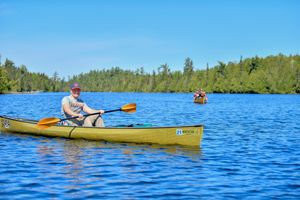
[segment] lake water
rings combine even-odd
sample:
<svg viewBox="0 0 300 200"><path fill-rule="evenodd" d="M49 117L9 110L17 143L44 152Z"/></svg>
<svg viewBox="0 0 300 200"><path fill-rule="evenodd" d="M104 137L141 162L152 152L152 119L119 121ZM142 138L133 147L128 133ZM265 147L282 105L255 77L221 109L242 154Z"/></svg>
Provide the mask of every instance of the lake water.
<svg viewBox="0 0 300 200"><path fill-rule="evenodd" d="M0 199L85 199L89 198L114 199L142 199L146 198L157 199L226 199L230 198L239 199L300 199L300 95L208 94L209 100L207 105L193 104L191 93L168 94L162 93L82 93L82 98L92 107L99 109L116 109L127 103L137 102L137 112L133 114L119 112L106 114L104 118L106 125L111 126L120 124L149 123L158 126L204 124L204 135L201 147L166 146L139 144L113 143L41 137L0 132ZM38 120L44 117L60 117L60 100L68 93L40 93L38 94L22 94L0 95L0 115L4 115Z"/></svg>

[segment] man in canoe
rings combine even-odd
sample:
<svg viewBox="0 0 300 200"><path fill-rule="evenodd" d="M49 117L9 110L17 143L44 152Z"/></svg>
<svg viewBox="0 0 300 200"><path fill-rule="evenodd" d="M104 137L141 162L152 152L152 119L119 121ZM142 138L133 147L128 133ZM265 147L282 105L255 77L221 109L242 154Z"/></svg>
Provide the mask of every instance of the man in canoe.
<svg viewBox="0 0 300 200"><path fill-rule="evenodd" d="M83 100L79 98L81 90L79 83L74 82L70 87L70 94L69 96L65 96L62 100L62 115L66 118L68 118L78 116L78 118L69 120L63 122L63 125L75 126L98 127L104 127L104 122L101 116L104 112L104 110L95 110L89 107ZM88 114L96 113L99 112L99 115L92 115L87 117L83 117L81 113L82 111Z"/></svg>

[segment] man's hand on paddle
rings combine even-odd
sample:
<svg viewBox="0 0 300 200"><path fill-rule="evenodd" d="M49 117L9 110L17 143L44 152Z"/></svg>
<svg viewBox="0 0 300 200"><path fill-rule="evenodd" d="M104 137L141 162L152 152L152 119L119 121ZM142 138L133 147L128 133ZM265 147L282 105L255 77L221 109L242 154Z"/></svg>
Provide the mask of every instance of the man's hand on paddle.
<svg viewBox="0 0 300 200"><path fill-rule="evenodd" d="M106 112L103 110L99 110L98 112L102 115L102 114Z"/></svg>

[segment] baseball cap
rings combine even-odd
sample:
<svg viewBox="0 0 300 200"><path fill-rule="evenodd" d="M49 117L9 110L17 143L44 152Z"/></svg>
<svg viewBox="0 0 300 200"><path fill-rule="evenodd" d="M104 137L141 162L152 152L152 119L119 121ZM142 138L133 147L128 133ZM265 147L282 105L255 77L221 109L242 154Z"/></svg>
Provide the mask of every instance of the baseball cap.
<svg viewBox="0 0 300 200"><path fill-rule="evenodd" d="M76 82L74 82L74 83L70 85L70 88L71 90L76 89L81 89L80 86L80 84Z"/></svg>

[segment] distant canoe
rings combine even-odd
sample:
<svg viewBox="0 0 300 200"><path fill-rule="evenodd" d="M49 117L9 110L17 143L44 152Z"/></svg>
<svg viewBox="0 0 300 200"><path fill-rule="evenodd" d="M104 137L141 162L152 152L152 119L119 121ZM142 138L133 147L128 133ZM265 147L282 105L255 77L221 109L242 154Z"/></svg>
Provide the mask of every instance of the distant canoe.
<svg viewBox="0 0 300 200"><path fill-rule="evenodd" d="M207 99L205 97L202 97L194 99L194 103L204 104L207 103Z"/></svg>

